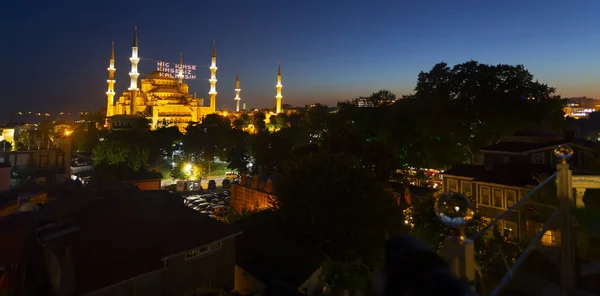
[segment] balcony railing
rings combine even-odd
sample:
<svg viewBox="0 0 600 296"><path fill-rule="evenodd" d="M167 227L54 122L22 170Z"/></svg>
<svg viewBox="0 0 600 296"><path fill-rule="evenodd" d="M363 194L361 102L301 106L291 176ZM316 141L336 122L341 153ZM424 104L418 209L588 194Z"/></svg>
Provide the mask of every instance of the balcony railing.
<svg viewBox="0 0 600 296"><path fill-rule="evenodd" d="M532 262L540 262L538 258L530 258L534 251L538 251L559 267L559 274L550 276L554 281L558 278L561 295L569 295L576 287L575 272L576 268L575 252L576 240L573 227L572 208L575 204L573 197L572 174L566 161L572 154L570 148L560 145L555 154L564 161L557 165L557 171L548 177L536 187L469 238L465 238L462 229L459 236L450 236L444 243L443 255L449 263L451 270L460 278L466 280L478 288L480 294L495 296L503 294L511 295L517 292L512 288L523 288L522 279L511 285L516 278L531 276L547 283L542 289L547 289L552 280L543 278L552 270L539 270L545 268L528 264ZM486 274L485 281L488 287L492 287L491 291L484 286L484 273L491 262L481 262L477 264L475 258L475 244L481 244L485 237L490 237L491 232L494 236L488 240L499 239L502 246L510 245L514 248L513 256L504 253L500 246L490 260L500 267ZM447 226L458 228L460 223L446 217L439 217L446 219ZM514 223L517 231L503 227L504 223ZM532 271L544 273L542 277L528 274ZM466 220L471 219L472 213L461 215ZM557 234L556 228L560 228L560 239ZM484 250L488 255L493 252L490 250ZM448 214L439 214L446 212L441 211L438 215L443 216ZM516 217L518 221L510 222ZM476 279L476 271L480 279Z"/></svg>

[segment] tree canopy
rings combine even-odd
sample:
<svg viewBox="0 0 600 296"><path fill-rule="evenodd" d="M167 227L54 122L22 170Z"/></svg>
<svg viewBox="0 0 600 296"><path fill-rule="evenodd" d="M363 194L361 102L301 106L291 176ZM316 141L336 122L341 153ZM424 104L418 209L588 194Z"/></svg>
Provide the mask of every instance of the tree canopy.
<svg viewBox="0 0 600 296"><path fill-rule="evenodd" d="M392 110L388 139L392 142L398 155L414 166L444 167L461 162L475 162L476 152L482 147L497 143L518 131L534 128L560 129L564 120L563 111L564 101L554 94L556 89L534 80L532 75L521 65L487 65L472 61L450 67L445 63L439 63L428 72L420 72L414 94L397 101Z"/></svg>
<svg viewBox="0 0 600 296"><path fill-rule="evenodd" d="M110 141L102 141L92 150L92 160L96 170L106 170L113 171L116 173L120 170L126 170L134 172L140 171L146 167L148 163L148 158L149 154L146 148L120 140L114 140Z"/></svg>
<svg viewBox="0 0 600 296"><path fill-rule="evenodd" d="M302 241L314 243L314 247L323 251L334 260L349 261L360 258L370 263L374 262L379 255L387 234L396 232L401 224L400 213L391 194L385 191L383 185L377 180L373 171L362 166L360 160L352 155L321 152L287 162L277 181L277 198L275 206L288 230Z"/></svg>
<svg viewBox="0 0 600 296"><path fill-rule="evenodd" d="M555 89L532 79L533 75L521 65L487 65L472 61L451 67L444 63L436 64L429 73L420 73L413 98L434 107L428 119L434 121L429 124L435 136L442 138L442 136L453 138L466 152L472 160L476 151L484 146L495 144L518 131L535 127L561 128L564 118L563 107L565 102L555 95Z"/></svg>

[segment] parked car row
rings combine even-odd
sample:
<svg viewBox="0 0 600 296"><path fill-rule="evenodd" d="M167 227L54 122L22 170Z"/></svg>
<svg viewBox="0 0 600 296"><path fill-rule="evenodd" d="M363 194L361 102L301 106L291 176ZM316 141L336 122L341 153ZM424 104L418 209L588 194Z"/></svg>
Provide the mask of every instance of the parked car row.
<svg viewBox="0 0 600 296"><path fill-rule="evenodd" d="M223 189L223 191L212 193L206 194L202 194L190 195L185 197L185 204L195 210L199 211L204 214L208 215L213 218L222 218L226 216L229 212L230 208L230 200L229 191Z"/></svg>

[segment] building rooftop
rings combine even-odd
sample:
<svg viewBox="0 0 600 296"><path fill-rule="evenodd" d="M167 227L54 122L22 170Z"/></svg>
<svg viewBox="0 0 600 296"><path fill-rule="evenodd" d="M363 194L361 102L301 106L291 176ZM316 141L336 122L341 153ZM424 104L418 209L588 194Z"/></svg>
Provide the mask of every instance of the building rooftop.
<svg viewBox="0 0 600 296"><path fill-rule="evenodd" d="M568 139L548 141L540 143L513 141L500 142L500 143L481 148L480 150L483 151L511 152L516 153L523 153L534 150L553 147L564 144L569 145L575 145L585 147L591 149L595 149L596 145L595 143L584 139L572 138L574 139Z"/></svg>
<svg viewBox="0 0 600 296"><path fill-rule="evenodd" d="M211 218L183 205L180 198L176 195L161 191L140 191L129 189L104 192L87 192L85 196L78 192L71 197L62 199L43 208L41 213L47 223L68 224L70 229L79 228L78 234L72 236L72 250L74 267L77 278L77 294L93 291L131 278L144 273L162 269L165 264L160 260L170 255L178 254L239 233L235 228ZM43 236L57 238L46 231Z"/></svg>
<svg viewBox="0 0 600 296"><path fill-rule="evenodd" d="M472 178L476 181L512 186L523 187L529 185L536 186L539 182L533 177L538 174L550 174L554 173L554 169L546 165L534 164L503 164L490 166L466 164L459 164L444 172L444 175L449 175L467 177Z"/></svg>

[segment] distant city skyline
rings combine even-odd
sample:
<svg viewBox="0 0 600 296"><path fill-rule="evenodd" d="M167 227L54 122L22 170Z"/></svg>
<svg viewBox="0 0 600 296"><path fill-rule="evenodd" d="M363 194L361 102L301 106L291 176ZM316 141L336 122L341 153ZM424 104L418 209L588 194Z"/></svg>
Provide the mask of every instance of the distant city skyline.
<svg viewBox="0 0 600 296"><path fill-rule="evenodd" d="M366 96L381 89L387 89L400 96L412 93L419 73L442 61L452 65L473 59L486 64L522 64L540 81L557 88L557 93L565 97L600 97L600 19L595 14L600 8L600 3L592 1L501 1L418 1L407 3L399 1L304 1L300 2L228 0L201 4L194 1L182 1L165 6L163 1L123 2L110 0L83 6L74 1L37 3L32 10L26 0L0 4L2 10L11 12L1 21L6 43L0 50L5 69L0 75L6 111L60 112L96 111L104 107L106 100L106 83L111 41L115 42L116 91L118 96L128 87L133 26L137 24L139 32L140 79L156 69L156 60L177 63L182 51L184 64L197 64L196 80L188 80L191 92L208 100L211 51L214 37L217 43L217 108L235 110L235 78L239 71L242 101L249 107L271 108L275 106L277 63L281 61L283 104L300 105L319 103L334 105L337 101Z"/></svg>

